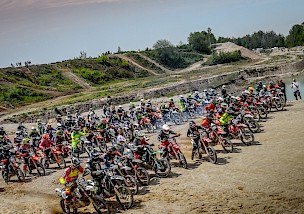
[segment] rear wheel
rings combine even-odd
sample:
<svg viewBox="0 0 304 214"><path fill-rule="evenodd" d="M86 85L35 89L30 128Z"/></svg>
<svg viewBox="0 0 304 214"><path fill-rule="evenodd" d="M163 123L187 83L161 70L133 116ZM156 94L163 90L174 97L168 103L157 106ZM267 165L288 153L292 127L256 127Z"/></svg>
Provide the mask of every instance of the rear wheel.
<svg viewBox="0 0 304 214"><path fill-rule="evenodd" d="M45 176L45 168L42 166L44 165L42 165L38 162L36 162L35 167L36 165L37 172L39 176Z"/></svg>

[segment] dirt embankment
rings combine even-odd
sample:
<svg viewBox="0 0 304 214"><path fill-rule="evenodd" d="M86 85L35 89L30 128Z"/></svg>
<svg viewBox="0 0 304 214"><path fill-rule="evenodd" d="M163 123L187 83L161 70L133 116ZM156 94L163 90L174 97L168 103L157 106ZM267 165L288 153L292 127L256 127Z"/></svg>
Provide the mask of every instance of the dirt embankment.
<svg viewBox="0 0 304 214"><path fill-rule="evenodd" d="M201 213L205 212L212 213L302 213L304 209L304 164L303 123L304 117L303 113L304 105L303 101L288 103L287 111L271 113L266 121L262 123L264 131L255 135L255 143L250 146L243 146L238 140L234 140L235 152L230 154L224 153L220 147L216 146L218 153L218 164L214 165L206 161L191 161L189 156L191 149L190 141L186 136L187 124L172 127L172 129L183 134L177 141L182 145L182 149L189 163L189 169L183 169L173 166L170 178L153 178L149 187L141 188L140 194L134 197L136 202L133 208L124 213ZM59 202L55 195L54 189L59 187L58 178L61 172L57 171L45 177L35 179L28 183L8 189L0 194L1 212L6 213L56 213L60 211ZM87 213L94 213L93 207L79 210ZM156 133L150 136L150 141L156 143ZM7 187L1 179L0 188Z"/></svg>

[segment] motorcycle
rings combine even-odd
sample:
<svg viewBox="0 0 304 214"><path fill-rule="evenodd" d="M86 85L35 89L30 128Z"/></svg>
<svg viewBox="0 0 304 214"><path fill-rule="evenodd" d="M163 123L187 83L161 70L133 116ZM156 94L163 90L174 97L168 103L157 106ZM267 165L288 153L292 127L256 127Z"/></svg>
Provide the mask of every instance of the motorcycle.
<svg viewBox="0 0 304 214"><path fill-rule="evenodd" d="M33 170L37 170L38 176L45 176L45 169L43 165L41 164L43 161L41 157L35 152L34 152L32 148L29 154L21 154L22 157L24 157L28 155L28 164L24 163L23 170L25 176L29 173L31 174ZM38 150L39 152L39 149Z"/></svg>
<svg viewBox="0 0 304 214"><path fill-rule="evenodd" d="M66 202L67 196L65 192L65 188L59 189L61 188L56 188L56 190L55 190L57 194L60 198L60 204L61 208L64 213L71 213L71 209L73 213L77 213L77 209L83 207L89 206L91 203L98 214L105 213L109 213L109 208L107 203L103 196L99 194L97 194L98 188L95 182L91 180L87 180L87 181L82 177L83 178L78 178L76 181L77 186L71 194L72 194L72 203L67 204ZM75 183L71 182L70 186L75 185Z"/></svg>
<svg viewBox="0 0 304 214"><path fill-rule="evenodd" d="M44 159L41 159L41 163L44 168L47 169L49 168L50 164L57 163L58 167L62 169L66 168L66 163L64 158L62 154L62 151L55 149L57 148L51 147L50 148L50 157L46 157L48 156L44 153L43 154Z"/></svg>
<svg viewBox="0 0 304 214"><path fill-rule="evenodd" d="M232 153L233 151L233 144L229 138L225 136L228 134L224 131L223 131L221 127L215 124L212 124L211 129L209 133L209 137L213 140L211 141L217 143L221 144L222 148L228 153Z"/></svg>
<svg viewBox="0 0 304 214"><path fill-rule="evenodd" d="M187 169L187 161L183 153L181 152L180 147L177 143L175 137L177 137L178 136L174 136L168 139L169 143L170 143L168 147L169 149L169 151L164 154L163 158L167 158L168 160L168 161L173 158L179 161L179 163L183 168Z"/></svg>
<svg viewBox="0 0 304 214"><path fill-rule="evenodd" d="M244 144L248 146L251 145L252 142L254 142L254 137L253 133L249 130L247 125L243 123L240 123L241 117L241 115L238 115L234 120L233 118L231 122L228 126L229 134L230 138L235 139L241 139L241 140Z"/></svg>
<svg viewBox="0 0 304 214"><path fill-rule="evenodd" d="M7 184L10 180L10 178L16 175L20 183L25 181L25 176L21 169L20 168L20 163L18 163L15 156L17 155L15 154L11 154L8 156L2 156L2 158L0 168L1 173L4 180Z"/></svg>
<svg viewBox="0 0 304 214"><path fill-rule="evenodd" d="M161 153L162 152L161 150L155 151L148 145L143 145L143 156L147 161L148 162L143 162L140 164L138 165L142 166L146 169L152 169L155 173L157 175L160 177L168 177L171 171L171 167L169 162L167 159L161 158L163 159L158 159L156 156L157 153Z"/></svg>
<svg viewBox="0 0 304 214"><path fill-rule="evenodd" d="M210 163L216 164L217 162L217 155L215 149L209 144L213 142L209 137L208 139L208 135L205 131L198 136L192 136L192 144L194 143L193 140L193 138L199 137L198 145L197 146L196 150L192 151L192 156L193 156L199 159L202 159L202 155L204 152L207 156Z"/></svg>

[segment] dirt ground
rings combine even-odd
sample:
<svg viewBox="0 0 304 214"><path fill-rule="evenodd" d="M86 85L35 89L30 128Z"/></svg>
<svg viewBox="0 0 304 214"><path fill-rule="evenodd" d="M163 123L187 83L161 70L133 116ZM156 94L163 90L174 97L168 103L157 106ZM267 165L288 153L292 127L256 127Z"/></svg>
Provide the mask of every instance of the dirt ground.
<svg viewBox="0 0 304 214"><path fill-rule="evenodd" d="M180 213L281 213L304 213L304 124L304 101L287 103L286 111L271 113L266 121L261 123L263 129L262 133L255 134L255 143L250 146L243 146L239 140L234 140L235 152L229 154L225 153L220 147L216 146L218 153L218 164L212 164L206 161L190 161L190 155L191 145L189 140L186 136L187 125L174 126L172 129L183 134L178 140L182 145L182 150L186 155L189 165L189 169L183 169L176 166L172 168L171 177L159 179L155 177L151 180L151 185L141 188L139 195L134 196L135 204L129 211L117 211L115 204L112 213L122 212L127 213ZM27 214L34 213L60 213L59 201L55 193L55 188L60 187L58 180L61 171L49 171L49 175L41 178L34 178L30 181L21 185L16 183L4 184L1 178L0 183L0 195L1 213ZM84 213L94 213L92 206L78 210ZM150 137L150 142L156 143L155 134Z"/></svg>

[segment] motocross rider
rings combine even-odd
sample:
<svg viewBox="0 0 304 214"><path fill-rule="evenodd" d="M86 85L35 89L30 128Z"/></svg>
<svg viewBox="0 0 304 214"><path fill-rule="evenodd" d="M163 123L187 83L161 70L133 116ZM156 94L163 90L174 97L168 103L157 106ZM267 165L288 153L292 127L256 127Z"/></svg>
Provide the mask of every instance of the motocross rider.
<svg viewBox="0 0 304 214"><path fill-rule="evenodd" d="M45 153L46 157L46 161L48 161L51 155L51 148L49 147L54 146L54 143L49 139L49 135L47 134L43 134L41 141L39 145L39 148Z"/></svg>
<svg viewBox="0 0 304 214"><path fill-rule="evenodd" d="M72 149L74 153L77 153L78 151L78 145L80 141L80 137L83 136L87 135L86 134L82 132L79 131L79 127L75 126L73 129L73 132L71 133L72 143Z"/></svg>
<svg viewBox="0 0 304 214"><path fill-rule="evenodd" d="M79 164L81 164L78 158L73 157L71 162L72 162L71 166L64 170L59 180L61 184L65 185L66 187L65 192L67 197L65 202L68 204L71 203L72 196L71 194L77 186L76 182L75 181L77 180L79 173L83 173L84 172L84 168Z"/></svg>
<svg viewBox="0 0 304 214"><path fill-rule="evenodd" d="M189 127L187 133L187 137L191 137L192 139L192 144L193 142L192 146L193 146L191 158L193 160L194 155L194 151L197 149L199 140L200 140L200 135L199 130L203 130L203 128L201 126L197 125L196 124L194 121L190 121L189 123Z"/></svg>
<svg viewBox="0 0 304 214"><path fill-rule="evenodd" d="M170 127L166 124L165 123L162 127L162 129L159 134L158 136L158 140L161 141L161 148L163 152L162 157L166 157L167 153L169 150L168 146L171 144L169 142L170 134L173 135L180 136L180 133L178 133L178 134L171 130L170 131Z"/></svg>

